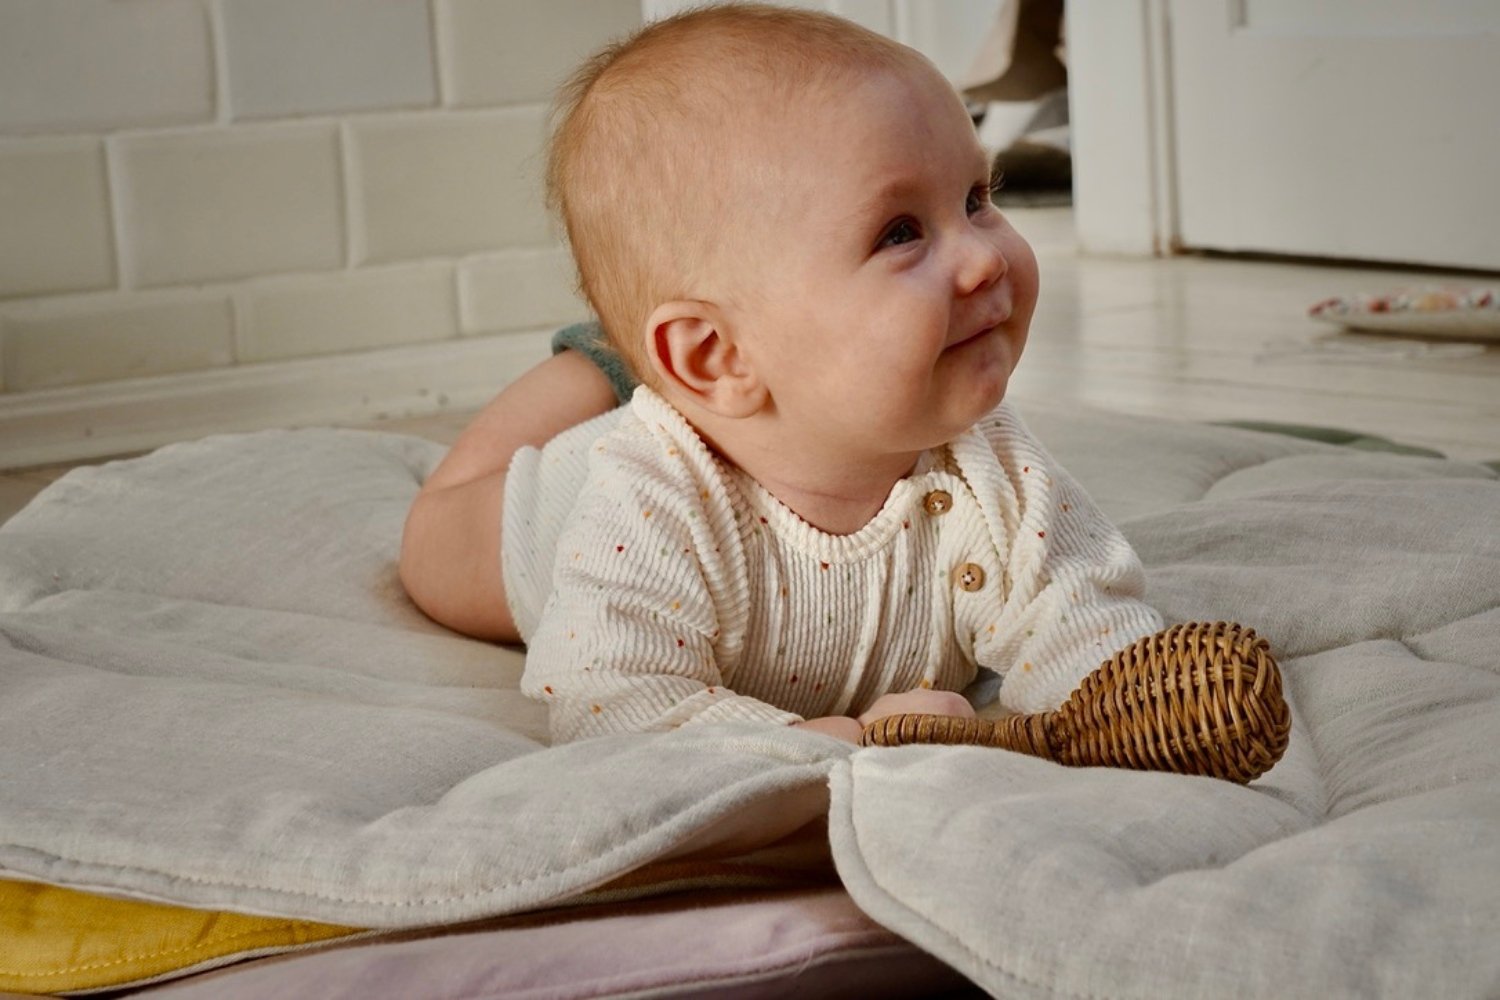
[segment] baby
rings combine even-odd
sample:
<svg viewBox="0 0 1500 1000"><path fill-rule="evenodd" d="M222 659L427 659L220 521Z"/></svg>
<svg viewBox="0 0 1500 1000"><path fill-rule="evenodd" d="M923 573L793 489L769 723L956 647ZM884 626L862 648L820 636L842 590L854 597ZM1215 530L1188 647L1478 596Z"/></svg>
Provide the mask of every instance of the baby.
<svg viewBox="0 0 1500 1000"><path fill-rule="evenodd" d="M522 690L548 704L554 740L726 721L795 725L856 741L862 725L894 712L973 713L960 691L986 666L1001 675L1000 703L1019 712L1054 708L1110 654L1163 625L1140 599L1143 576L1136 554L1002 400L1027 338L1039 281L1033 252L991 202L988 163L961 100L932 64L912 50L833 16L769 6L707 8L653 24L588 61L563 91L549 157L549 189L565 223L585 293L613 345L642 383L622 410L603 372L580 351L563 351L504 391L462 436L414 505L403 542L402 577L416 602L438 620L473 634L528 643Z"/></svg>

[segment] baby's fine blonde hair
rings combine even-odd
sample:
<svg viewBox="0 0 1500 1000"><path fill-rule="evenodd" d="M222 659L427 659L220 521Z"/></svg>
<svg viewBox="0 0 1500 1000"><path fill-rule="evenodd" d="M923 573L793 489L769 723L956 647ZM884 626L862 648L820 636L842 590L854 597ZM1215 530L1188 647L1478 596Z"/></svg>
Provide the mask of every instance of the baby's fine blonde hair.
<svg viewBox="0 0 1500 1000"><path fill-rule="evenodd" d="M655 382L645 355L644 332L650 314L661 302L692 297L711 261L733 250L729 223L731 202L742 191L736 182L764 169L738 134L774 120L775 113L859 72L934 70L917 52L834 15L758 4L730 4L695 9L651 24L590 57L561 88L555 101L546 175L548 202L561 217L578 271L580 288L618 351L643 381Z"/></svg>

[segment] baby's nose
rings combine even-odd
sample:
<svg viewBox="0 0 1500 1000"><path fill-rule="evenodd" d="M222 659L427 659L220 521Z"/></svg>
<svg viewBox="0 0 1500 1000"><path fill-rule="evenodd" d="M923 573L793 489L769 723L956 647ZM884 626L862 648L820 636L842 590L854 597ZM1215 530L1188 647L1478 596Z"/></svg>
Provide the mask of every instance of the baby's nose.
<svg viewBox="0 0 1500 1000"><path fill-rule="evenodd" d="M968 293L988 286L999 280L1008 271L1008 262L1000 244L992 235L981 231L970 231L965 238L958 270L958 281L961 292Z"/></svg>

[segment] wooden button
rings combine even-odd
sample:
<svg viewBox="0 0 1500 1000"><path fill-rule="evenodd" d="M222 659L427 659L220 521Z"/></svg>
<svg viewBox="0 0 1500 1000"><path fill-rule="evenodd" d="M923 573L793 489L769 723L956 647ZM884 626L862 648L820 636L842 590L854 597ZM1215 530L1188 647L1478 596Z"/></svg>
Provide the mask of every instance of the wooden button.
<svg viewBox="0 0 1500 1000"><path fill-rule="evenodd" d="M952 497L947 491L935 490L925 496L923 502L924 509L928 515L935 516L945 514L952 509Z"/></svg>
<svg viewBox="0 0 1500 1000"><path fill-rule="evenodd" d="M979 591L984 585L985 579L984 570L979 565L972 563L966 563L956 569L954 573L954 579L960 589L970 593Z"/></svg>

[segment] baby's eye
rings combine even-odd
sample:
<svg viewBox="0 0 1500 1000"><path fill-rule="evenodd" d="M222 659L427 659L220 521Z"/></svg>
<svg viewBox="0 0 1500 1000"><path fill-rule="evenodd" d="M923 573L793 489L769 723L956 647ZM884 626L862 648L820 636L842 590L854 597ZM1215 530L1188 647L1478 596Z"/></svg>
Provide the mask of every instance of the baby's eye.
<svg viewBox="0 0 1500 1000"><path fill-rule="evenodd" d="M992 193L993 189L990 184L976 185L970 190L966 202L966 210L969 215L973 215L992 205Z"/></svg>
<svg viewBox="0 0 1500 1000"><path fill-rule="evenodd" d="M907 218L903 218L892 224L881 237L877 245L878 249L904 244L920 238L920 233L915 222Z"/></svg>

